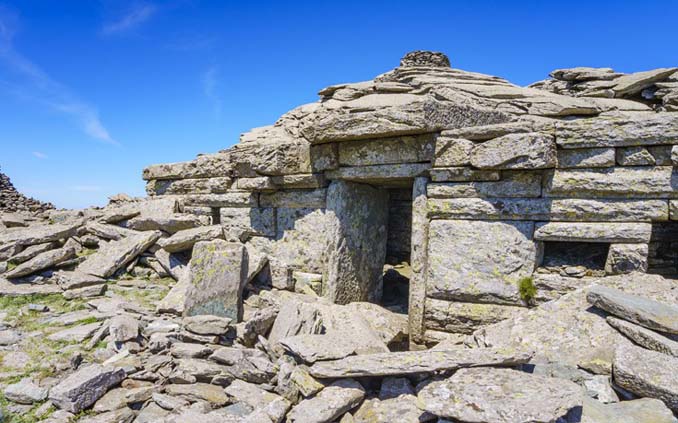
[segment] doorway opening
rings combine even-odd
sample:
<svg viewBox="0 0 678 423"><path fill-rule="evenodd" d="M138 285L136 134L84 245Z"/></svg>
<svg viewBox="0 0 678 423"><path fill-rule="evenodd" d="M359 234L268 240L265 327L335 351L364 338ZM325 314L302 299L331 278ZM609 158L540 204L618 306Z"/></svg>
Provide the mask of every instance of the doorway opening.
<svg viewBox="0 0 678 423"><path fill-rule="evenodd" d="M657 274L673 278L678 278L678 222L674 221L666 222L654 222L652 225L652 232L648 250L648 268L647 273Z"/></svg>
<svg viewBox="0 0 678 423"><path fill-rule="evenodd" d="M383 306L395 312L407 314L408 310L409 284L411 276L410 258L411 248L412 220L412 187L389 188L387 233L386 248L386 253L383 276L383 293L381 302Z"/></svg>

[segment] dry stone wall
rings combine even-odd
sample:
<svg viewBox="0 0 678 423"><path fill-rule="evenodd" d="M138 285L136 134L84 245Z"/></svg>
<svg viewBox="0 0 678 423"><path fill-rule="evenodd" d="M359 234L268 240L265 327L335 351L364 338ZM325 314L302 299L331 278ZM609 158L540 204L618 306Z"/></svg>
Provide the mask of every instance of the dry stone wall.
<svg viewBox="0 0 678 423"><path fill-rule="evenodd" d="M662 261L661 246L653 236L653 224L669 225L678 218L678 176L673 167L678 163L678 116L673 103L678 68L624 75L603 69L580 68L554 71L552 79L524 88L495 77L449 68L447 58L426 51L407 54L399 67L370 81L332 86L320 91L321 101L299 107L283 115L274 125L250 130L235 147L186 162L151 166L143 171L150 196L177 196L184 212L207 216L260 255L266 255L273 286L293 289L299 274L311 274L322 279L320 293L339 302L379 299L378 267L384 263L384 250L410 254L410 336L421 342L438 339L441 332L466 333L510 317L527 307L555 298L583 284L581 277L649 270L647 264ZM559 242L610 245L602 269L590 269L577 262L542 267L545 246ZM565 277L566 283L550 283L553 272ZM413 193L403 201L403 192ZM412 207L407 213L397 207Z"/></svg>

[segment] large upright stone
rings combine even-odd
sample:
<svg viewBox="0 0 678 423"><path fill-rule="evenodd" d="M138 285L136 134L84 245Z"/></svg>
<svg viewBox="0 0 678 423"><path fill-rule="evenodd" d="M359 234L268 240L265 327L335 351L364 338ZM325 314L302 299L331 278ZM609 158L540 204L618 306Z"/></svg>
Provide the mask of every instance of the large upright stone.
<svg viewBox="0 0 678 423"><path fill-rule="evenodd" d="M102 247L94 254L90 256L78 267L78 271L89 274L105 278L110 276L130 262L137 256L154 244L162 234L158 231L150 231L128 236L117 241L112 241Z"/></svg>
<svg viewBox="0 0 678 423"><path fill-rule="evenodd" d="M328 211L333 212L334 217L330 227L322 229L331 232L328 260L324 280L323 295L333 302L343 304L355 301L378 301L381 297L381 275L386 252L386 236L388 212L388 192L367 185L341 181L333 181L328 189Z"/></svg>
<svg viewBox="0 0 678 423"><path fill-rule="evenodd" d="M616 316L653 330L674 334L678 334L678 307L672 304L663 303L639 296L627 294L617 289L600 286L594 286L589 291L587 295L587 299L589 303L610 313Z"/></svg>
<svg viewBox="0 0 678 423"><path fill-rule="evenodd" d="M555 167L557 162L556 153L556 147L552 135L537 133L530 133L526 134L508 134L477 145L473 149L470 156L471 165L483 169L539 169Z"/></svg>
<svg viewBox="0 0 678 423"><path fill-rule="evenodd" d="M441 417L451 418L457 421L481 423L549 423L558 421L582 406L583 398L583 391L578 385L570 381L531 374L509 369L495 369L478 368L459 370L452 376L442 381L435 381L424 387L417 395L425 410Z"/></svg>
<svg viewBox="0 0 678 423"><path fill-rule="evenodd" d="M429 232L428 269L428 279L427 296L434 298L461 301L501 303L506 304L522 304L516 283L521 278L531 275L535 266L537 253L535 244L532 240L533 222L504 221L498 222L453 220L449 221L431 221Z"/></svg>
<svg viewBox="0 0 678 423"><path fill-rule="evenodd" d="M244 245L237 243L231 243L221 240L202 241L195 244L192 257L189 266L189 274L190 282L186 293L184 315L189 316L206 314L231 318L235 321L239 321L242 317L242 293L247 276L246 256Z"/></svg>

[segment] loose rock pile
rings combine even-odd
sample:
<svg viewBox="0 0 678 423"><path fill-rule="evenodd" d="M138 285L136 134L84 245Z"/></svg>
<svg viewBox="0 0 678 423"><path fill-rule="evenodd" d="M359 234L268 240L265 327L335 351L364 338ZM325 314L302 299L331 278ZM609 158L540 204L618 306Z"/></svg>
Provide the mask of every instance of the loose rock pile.
<svg viewBox="0 0 678 423"><path fill-rule="evenodd" d="M48 211L46 210L54 209L54 205L29 198L18 192L11 182L8 176L0 172L0 211L9 212L30 212L34 213Z"/></svg>
<svg viewBox="0 0 678 423"><path fill-rule="evenodd" d="M335 149L344 165L411 154L415 161L432 154L445 161L465 138L424 136L398 139L414 149L385 147L377 154L365 145L301 144L278 126L260 130L261 139L245 141L239 148L178 164L152 166L145 171L153 197L138 200L119 194L105 208L53 211L28 217L0 214L0 382L3 412L9 421L79 422L387 423L678 422L678 283L673 279L646 274L647 252L639 251L650 236L650 223L578 222L576 228L557 221L535 226L539 239L590 239L594 233L614 240L612 271L576 276L564 271L543 272L520 286L534 301L518 306L514 283L497 277L514 271L527 278L535 271L522 263L539 249L523 235L536 225L520 217L535 211L509 205L502 220L427 220L431 214L456 213L449 207L428 210L446 191L497 190L492 184L431 183L434 203L427 202L425 176L437 171L419 163L385 169L378 165L335 166L332 175L309 170L319 161L298 162L299 154ZM440 53L418 52L407 55L394 74L424 81L418 88L382 77L375 83L336 86L323 91L324 100L315 124L298 129L317 138L359 131L384 131L423 113L432 131L453 123L448 119L476 119L463 113L462 100L421 95L449 75L491 88L493 102L517 91L502 80L444 69L450 62ZM410 285L410 298L457 290L460 297L444 297L435 309L426 299L427 319L451 332L422 337L422 310L410 301L407 315L402 305L378 306L387 235L389 245L411 236L408 246L387 253L433 254L422 270L416 259L405 274L414 279L432 265L428 283ZM464 134L497 132L529 166L560 158L547 154L553 142L539 133L512 132L493 120L499 116L484 102L480 125ZM514 111L526 106L539 114L599 113L604 103L589 103L548 93L530 94L502 107ZM439 167L437 172L492 172L493 144L472 143L473 165ZM378 90L390 101L375 100L357 113L331 112L337 101L353 101ZM397 236L385 233L389 215L412 219L411 233L396 225ZM671 189L651 184L641 187L648 196L660 189L667 221ZM364 181L396 182L388 196L366 185ZM472 240L490 237L498 245L480 252ZM412 200L404 197L401 183L415 176ZM489 266L496 254L503 254L505 268ZM390 97L415 90L403 105ZM338 174L363 182L360 187L344 179L327 183ZM366 250L378 261L369 263L356 253ZM514 187L534 186L528 178ZM625 108L635 101L613 100ZM294 119L282 118L288 131ZM672 119L660 118L673 131ZM388 213L376 209L387 202ZM386 266L389 272L407 267ZM441 116L448 106L456 111Z"/></svg>

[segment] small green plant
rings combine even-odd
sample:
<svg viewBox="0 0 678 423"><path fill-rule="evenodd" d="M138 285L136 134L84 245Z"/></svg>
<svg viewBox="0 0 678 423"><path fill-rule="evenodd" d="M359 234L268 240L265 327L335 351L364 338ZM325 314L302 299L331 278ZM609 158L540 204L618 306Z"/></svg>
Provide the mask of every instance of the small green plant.
<svg viewBox="0 0 678 423"><path fill-rule="evenodd" d="M95 249L86 248L84 249L78 253L77 254L78 257L85 257L93 254L97 252L97 250Z"/></svg>
<svg viewBox="0 0 678 423"><path fill-rule="evenodd" d="M17 267L17 264L11 261L7 263L7 271L10 271Z"/></svg>
<svg viewBox="0 0 678 423"><path fill-rule="evenodd" d="M520 278L517 283L519 294L521 298L525 303L530 304L535 298L537 293L537 289L534 284L533 277L531 276Z"/></svg>

